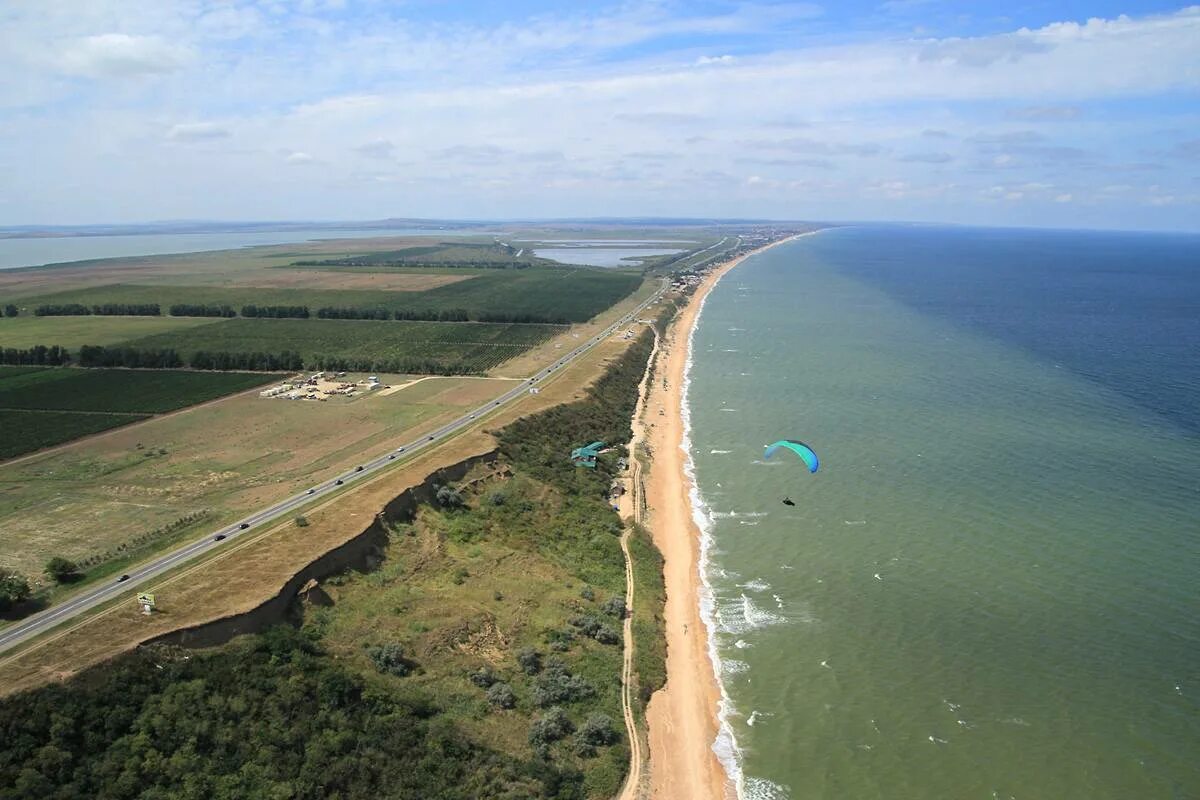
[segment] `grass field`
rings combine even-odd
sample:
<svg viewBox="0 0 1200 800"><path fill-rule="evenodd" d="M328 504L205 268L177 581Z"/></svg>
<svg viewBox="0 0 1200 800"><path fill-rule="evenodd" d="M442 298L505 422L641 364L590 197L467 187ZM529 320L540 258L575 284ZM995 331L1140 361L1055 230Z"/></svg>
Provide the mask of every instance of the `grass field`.
<svg viewBox="0 0 1200 800"><path fill-rule="evenodd" d="M246 395L178 414L157 418L63 450L0 467L0 563L37 578L46 559L58 554L78 561L126 546L121 554L137 555L131 543L191 515L204 514L200 526L211 529L408 441L500 393L510 382L476 378L428 378L393 394L330 399L327 403L295 402ZM60 412L0 412L0 423L9 431L8 416L60 418ZM76 413L61 415L62 420L100 421L108 415ZM380 376L396 386L406 381L403 376ZM188 536L196 529L184 527L174 533Z"/></svg>
<svg viewBox="0 0 1200 800"><path fill-rule="evenodd" d="M322 306L380 308L396 311L466 310L473 320L496 314L524 316L547 322L583 322L630 294L641 284L641 274L619 270L530 268L517 271L497 270L423 291L382 291L374 289L318 289L272 286L157 285L125 283L85 288L23 298L20 305L28 309L44 304L80 303L87 305L110 303L158 303L164 310L176 303L241 306L246 305L307 305L314 313Z"/></svg>
<svg viewBox="0 0 1200 800"><path fill-rule="evenodd" d="M242 319L238 318L132 341L130 346L142 348L173 348L185 356L197 350L240 352L249 350L276 353L286 350L301 353L306 363L315 367L318 357L331 356L383 362L394 360L428 360L452 372L482 373L561 332L562 327L543 325L486 323L451 323L382 321Z"/></svg>
<svg viewBox="0 0 1200 800"><path fill-rule="evenodd" d="M66 347L74 354L81 345L114 345L131 339L155 334L182 330L212 321L202 318L90 316L37 317L33 316L21 316L14 318L0 318L0 346L21 349L41 345Z"/></svg>

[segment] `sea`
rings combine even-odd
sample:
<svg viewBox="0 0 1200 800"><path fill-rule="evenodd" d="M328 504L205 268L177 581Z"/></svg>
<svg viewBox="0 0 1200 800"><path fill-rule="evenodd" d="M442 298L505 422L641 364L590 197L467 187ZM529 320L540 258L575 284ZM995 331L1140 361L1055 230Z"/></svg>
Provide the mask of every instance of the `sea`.
<svg viewBox="0 0 1200 800"><path fill-rule="evenodd" d="M708 296L695 330L684 403L694 516L702 528L703 611L723 695L717 751L744 799L1181 800L1200 797L1200 236L1187 235L915 226L849 226L827 229L754 255L725 275ZM806 441L822 459L815 475L785 450L765 461L763 446L783 437Z"/></svg>

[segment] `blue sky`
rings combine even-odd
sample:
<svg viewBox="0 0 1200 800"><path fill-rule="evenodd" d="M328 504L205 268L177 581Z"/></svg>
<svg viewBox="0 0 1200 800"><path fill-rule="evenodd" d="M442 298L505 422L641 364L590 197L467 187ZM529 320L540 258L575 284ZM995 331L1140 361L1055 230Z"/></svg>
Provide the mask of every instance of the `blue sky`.
<svg viewBox="0 0 1200 800"><path fill-rule="evenodd" d="M950 2L946 0L823 2L644 1L607 2L376 0L90 0L76 3L8 0L0 15L0 224L122 222L167 219L356 219L392 216L503 218L643 215L905 220L1064 227L1200 229L1200 7L1163 2Z"/></svg>

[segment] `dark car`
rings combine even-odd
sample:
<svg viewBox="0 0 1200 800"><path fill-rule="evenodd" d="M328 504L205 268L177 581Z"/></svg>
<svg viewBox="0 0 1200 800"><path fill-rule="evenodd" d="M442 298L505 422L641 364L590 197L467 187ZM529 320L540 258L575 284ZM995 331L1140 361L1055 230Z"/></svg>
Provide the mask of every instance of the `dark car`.
<svg viewBox="0 0 1200 800"><path fill-rule="evenodd" d="M218 542L226 539L226 534L218 534L214 536L213 540Z"/></svg>
<svg viewBox="0 0 1200 800"><path fill-rule="evenodd" d="M395 459L395 455L393 454L389 454L388 459L389 460L393 460Z"/></svg>
<svg viewBox="0 0 1200 800"><path fill-rule="evenodd" d="M428 441L432 441L436 438L432 435L431 434L428 438Z"/></svg>
<svg viewBox="0 0 1200 800"><path fill-rule="evenodd" d="M117 580L117 582L123 582L129 580L130 575L126 574L122 574Z"/></svg>
<svg viewBox="0 0 1200 800"><path fill-rule="evenodd" d="M310 495L314 493L315 491L315 489L313 488L309 488L306 493L306 494Z"/></svg>
<svg viewBox="0 0 1200 800"><path fill-rule="evenodd" d="M343 485L344 481L342 479L338 479L335 481L335 485Z"/></svg>
<svg viewBox="0 0 1200 800"><path fill-rule="evenodd" d="M362 465L358 465L355 469L356 472L360 472L363 470L363 466Z"/></svg>
<svg viewBox="0 0 1200 800"><path fill-rule="evenodd" d="M248 529L250 526L250 524L246 522L242 522L238 527L242 530Z"/></svg>

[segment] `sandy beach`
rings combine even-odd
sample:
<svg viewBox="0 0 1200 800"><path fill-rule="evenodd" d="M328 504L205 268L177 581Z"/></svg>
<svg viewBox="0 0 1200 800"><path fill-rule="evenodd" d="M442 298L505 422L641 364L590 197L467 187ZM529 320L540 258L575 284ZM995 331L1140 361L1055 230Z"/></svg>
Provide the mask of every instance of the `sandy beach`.
<svg viewBox="0 0 1200 800"><path fill-rule="evenodd" d="M675 321L658 351L655 377L645 402L646 415L639 421L652 461L645 473L645 494L649 513L648 526L663 557L666 594L667 683L652 698L647 710L650 755L649 764L651 797L666 800L724 800L735 796L734 789L712 748L718 732L718 707L720 692L708 650L708 635L699 609L702 583L699 571L700 532L693 521L689 494L692 484L685 472L686 455L681 446L684 434L681 393L687 365L690 334L696 322L703 299L724 274L741 262L745 256L710 271Z"/></svg>

